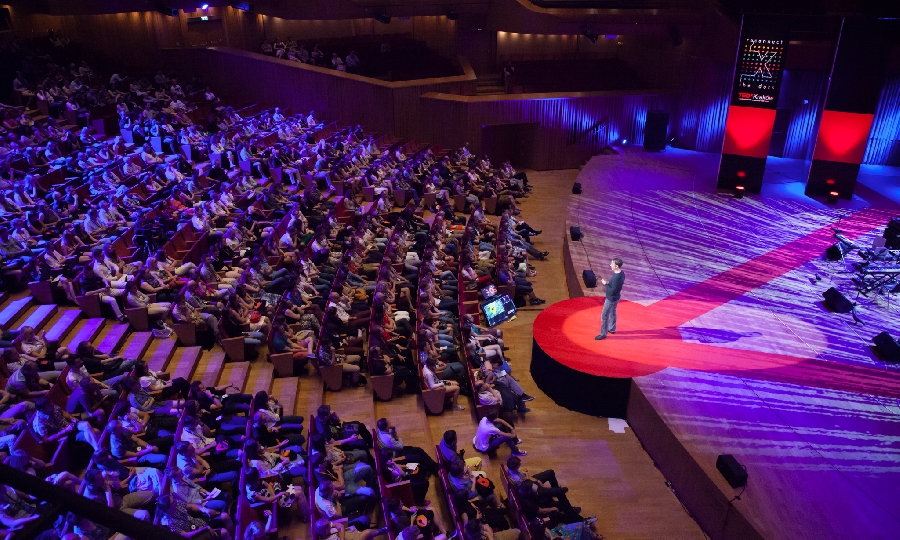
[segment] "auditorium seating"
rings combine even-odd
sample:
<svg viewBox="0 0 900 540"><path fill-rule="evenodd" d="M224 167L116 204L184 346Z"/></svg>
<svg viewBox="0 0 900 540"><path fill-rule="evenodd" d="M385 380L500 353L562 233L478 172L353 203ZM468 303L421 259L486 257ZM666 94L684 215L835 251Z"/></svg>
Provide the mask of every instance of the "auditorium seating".
<svg viewBox="0 0 900 540"><path fill-rule="evenodd" d="M49 232L28 250L44 262L28 263L6 275L0 318L1 328L46 330L46 341L59 342L73 353L84 343L93 344L97 352L144 362L160 381L198 381L221 394L225 402L266 391L283 404L285 416L294 412L299 386L320 377L327 392L338 392L347 386L342 363L322 361L321 344L332 343L343 358L359 355L374 399L390 400L400 392L420 394L425 411L439 416L446 408L445 390L424 385L418 335L425 328L432 298L441 306L449 340L458 344L466 370L459 382L469 389L479 375L477 359L467 357L456 325L463 314L478 315L477 295L468 290L459 259L442 261L434 271L429 264L434 254L467 253L486 223L479 207L467 217L454 213L471 205L466 196L497 171L464 150L450 153L436 146L407 141L250 105L234 108L200 90L183 98L192 121L173 136L186 142L172 145L124 119L117 134L106 120L109 109L91 109L105 123L81 132L77 145L73 133L58 136L60 159L33 166L20 160L11 176L14 184L33 182L49 198L71 194L70 215L60 216L58 232ZM80 474L100 466L94 461L75 469L69 442L41 443L30 427L16 436L15 445L48 464L39 476L67 471ZM88 223L82 212L107 200L119 205L122 222L111 222L98 235L79 234L83 245L68 245L67 225ZM242 456L234 516L239 536L267 508L278 515L279 504L253 505L244 497L246 456ZM181 391L155 390L142 395L134 367L114 387L113 402L166 396L185 397ZM381 500L372 517L381 524L388 514L383 502L389 494L411 504L409 483L385 484L376 458ZM48 388L51 402L66 410L73 392L68 365ZM108 417L92 417L83 427L94 450L109 447ZM247 416L244 438L260 437L255 405L248 410L234 409L224 416L209 415L205 420L214 423ZM479 175L463 180L465 190L446 203L424 187L429 181L446 189L466 171L477 169ZM121 187L109 193L91 194L90 181L101 171L112 171ZM174 441L189 440L183 407L176 410L150 408L155 419L177 411ZM317 517L315 476L293 480L306 486L311 518ZM377 376L373 347L392 359L396 371ZM193 136L203 114L210 114L208 125L226 136ZM439 283L447 271L459 289L415 287L426 279ZM133 282L146 293L140 306L121 292ZM88 263L93 243L98 250L109 244L108 262ZM409 320L385 331L394 312L409 310ZM505 234L494 234L493 258L506 252ZM225 455L230 443L219 435L213 452ZM329 291L337 293L341 310L330 309ZM215 276L201 272L210 254ZM174 446L163 467L178 464ZM450 530L461 528L461 518L454 510ZM472 397L479 418L489 410ZM170 483L164 479L160 495L170 493ZM58 265L50 250L64 252ZM161 512L154 512L153 523L162 524ZM85 150L108 159L86 157ZM231 314L244 323L229 324Z"/></svg>

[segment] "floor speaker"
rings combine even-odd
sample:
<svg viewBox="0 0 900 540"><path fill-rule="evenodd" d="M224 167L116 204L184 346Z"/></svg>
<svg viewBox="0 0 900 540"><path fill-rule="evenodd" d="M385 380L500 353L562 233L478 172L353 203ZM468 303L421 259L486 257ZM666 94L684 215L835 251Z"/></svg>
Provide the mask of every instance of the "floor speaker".
<svg viewBox="0 0 900 540"><path fill-rule="evenodd" d="M719 455L716 463L716 467L732 488L736 488L741 487L746 485L748 477L747 471L740 464L733 455L728 454L724 455Z"/></svg>
<svg viewBox="0 0 900 540"><path fill-rule="evenodd" d="M879 357L887 361L894 362L900 362L900 344L886 331L875 336L873 339L875 346L875 350Z"/></svg>
<svg viewBox="0 0 900 540"><path fill-rule="evenodd" d="M826 304L830 309L838 313L850 313L853 309L853 303L845 297L833 287L831 287L823 293Z"/></svg>
<svg viewBox="0 0 900 540"><path fill-rule="evenodd" d="M647 113L644 135L644 150L650 152L660 152L664 150L666 146L668 133L669 113L665 111L657 110L652 110Z"/></svg>
<svg viewBox="0 0 900 540"><path fill-rule="evenodd" d="M595 288L597 285L597 280L596 276L592 270L585 269L583 272L582 277L586 287L589 288Z"/></svg>
<svg viewBox="0 0 900 540"><path fill-rule="evenodd" d="M845 244L839 242L827 248L826 253L826 257L828 260L835 261L841 260L848 250Z"/></svg>

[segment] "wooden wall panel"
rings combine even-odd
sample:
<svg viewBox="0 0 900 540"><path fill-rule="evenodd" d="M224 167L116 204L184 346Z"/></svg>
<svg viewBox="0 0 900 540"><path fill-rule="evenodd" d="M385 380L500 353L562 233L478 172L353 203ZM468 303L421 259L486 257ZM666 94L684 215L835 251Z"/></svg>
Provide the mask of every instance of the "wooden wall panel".
<svg viewBox="0 0 900 540"><path fill-rule="evenodd" d="M594 95L540 99L462 99L444 95L430 94L424 97L431 102L427 107L428 117L422 117L421 132L431 139L439 141L446 146L457 146L469 141L475 151L480 151L482 125L536 122L540 124L539 137L531 151L533 167L539 170L570 168L579 166L610 142L615 142L625 137L638 143L643 141L643 130L647 110L668 107L672 98L664 94L614 95ZM600 122L602 127L597 130L589 130Z"/></svg>
<svg viewBox="0 0 900 540"><path fill-rule="evenodd" d="M601 35L595 44L582 35L568 34L559 35L541 34L523 34L511 32L497 31L497 58L502 61L509 58L516 60L545 60L583 58L616 58L618 46L615 38L608 39Z"/></svg>

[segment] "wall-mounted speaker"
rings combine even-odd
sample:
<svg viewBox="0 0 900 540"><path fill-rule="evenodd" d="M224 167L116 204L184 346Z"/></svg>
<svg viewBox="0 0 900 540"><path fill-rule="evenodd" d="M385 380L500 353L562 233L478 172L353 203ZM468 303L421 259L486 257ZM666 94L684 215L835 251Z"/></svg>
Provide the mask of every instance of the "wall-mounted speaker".
<svg viewBox="0 0 900 540"><path fill-rule="evenodd" d="M570 226L570 234L572 241L580 241L583 237L583 233L581 232L580 227L574 226Z"/></svg>
<svg viewBox="0 0 900 540"><path fill-rule="evenodd" d="M587 288L595 288L597 285L597 280L596 276L592 270L585 269L583 271L582 278L584 283Z"/></svg>

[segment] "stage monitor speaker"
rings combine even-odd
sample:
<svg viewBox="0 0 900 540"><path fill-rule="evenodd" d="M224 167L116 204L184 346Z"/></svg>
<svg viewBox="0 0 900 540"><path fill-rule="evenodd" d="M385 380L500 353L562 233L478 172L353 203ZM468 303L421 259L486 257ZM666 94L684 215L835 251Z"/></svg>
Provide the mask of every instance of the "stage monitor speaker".
<svg viewBox="0 0 900 540"><path fill-rule="evenodd" d="M644 135L644 149L648 152L660 152L664 150L666 146L668 130L669 116L669 112L658 110L652 110L647 113Z"/></svg>
<svg viewBox="0 0 900 540"><path fill-rule="evenodd" d="M891 250L895 250L900 249L900 218L892 218L889 222L883 234L883 238L885 239L885 247Z"/></svg>
<svg viewBox="0 0 900 540"><path fill-rule="evenodd" d="M825 253L827 259L833 261L837 261L841 259L848 251L846 245L842 243L836 243L828 248Z"/></svg>
<svg viewBox="0 0 900 540"><path fill-rule="evenodd" d="M823 293L826 304L830 309L838 313L850 313L853 309L853 303L833 287L831 287Z"/></svg>
<svg viewBox="0 0 900 540"><path fill-rule="evenodd" d="M716 463L716 467L732 488L736 488L741 487L746 485L748 477L747 471L736 459L733 455L727 454L723 455L719 455Z"/></svg>
<svg viewBox="0 0 900 540"><path fill-rule="evenodd" d="M583 237L583 235L579 227L574 226L570 226L570 234L572 241L580 241Z"/></svg>
<svg viewBox="0 0 900 540"><path fill-rule="evenodd" d="M880 357L886 361L895 362L900 362L900 345L888 332L884 331L875 336L873 339L875 346L875 350L879 357Z"/></svg>
<svg viewBox="0 0 900 540"><path fill-rule="evenodd" d="M595 288L597 285L597 280L596 276L592 270L585 269L583 272L582 277L586 287L591 288Z"/></svg>
<svg viewBox="0 0 900 540"><path fill-rule="evenodd" d="M572 189L572 193L575 194L581 194L582 192L582 186L580 182L575 182L573 185Z"/></svg>

